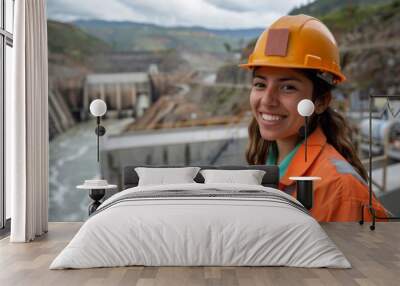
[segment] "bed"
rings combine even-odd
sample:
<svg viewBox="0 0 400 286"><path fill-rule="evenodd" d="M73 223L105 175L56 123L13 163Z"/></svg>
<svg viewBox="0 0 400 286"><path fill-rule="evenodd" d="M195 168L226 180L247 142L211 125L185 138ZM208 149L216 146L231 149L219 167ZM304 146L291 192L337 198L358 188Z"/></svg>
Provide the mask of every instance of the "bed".
<svg viewBox="0 0 400 286"><path fill-rule="evenodd" d="M265 170L260 185L229 183L204 183L204 179L200 172L195 176L193 183L175 184L138 185L139 178L134 166L125 166L123 176L124 190L107 199L85 223L71 241L52 262L50 269L109 267L136 265L153 266L271 266L351 268L350 263L303 206L292 197L278 190L279 174L277 166L200 166L201 169L236 170ZM171 168L180 166L167 166Z"/></svg>

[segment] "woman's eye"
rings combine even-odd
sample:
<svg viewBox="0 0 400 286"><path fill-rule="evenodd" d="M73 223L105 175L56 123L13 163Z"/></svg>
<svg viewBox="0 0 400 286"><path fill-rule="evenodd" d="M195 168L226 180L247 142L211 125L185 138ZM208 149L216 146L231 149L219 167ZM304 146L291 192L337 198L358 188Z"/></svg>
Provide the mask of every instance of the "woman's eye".
<svg viewBox="0 0 400 286"><path fill-rule="evenodd" d="M261 82L254 82L253 85L253 87L257 89L261 89L266 87L266 84Z"/></svg>
<svg viewBox="0 0 400 286"><path fill-rule="evenodd" d="M281 87L281 91L282 90L286 92L290 92L295 91L297 90L295 86L291 85L284 85Z"/></svg>

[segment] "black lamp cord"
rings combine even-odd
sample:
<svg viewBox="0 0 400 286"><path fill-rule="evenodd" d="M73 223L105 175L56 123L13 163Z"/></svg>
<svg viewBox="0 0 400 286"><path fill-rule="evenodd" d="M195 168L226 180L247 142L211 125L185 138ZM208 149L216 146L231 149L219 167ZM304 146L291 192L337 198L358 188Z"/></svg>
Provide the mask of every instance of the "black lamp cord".
<svg viewBox="0 0 400 286"><path fill-rule="evenodd" d="M97 127L96 131L97 129L96 135L97 133L97 162L99 162L99 131L100 127L99 129L100 125L100 116L98 116L97 119Z"/></svg>
<svg viewBox="0 0 400 286"><path fill-rule="evenodd" d="M307 162L307 137L308 121L308 116L305 116L305 162Z"/></svg>

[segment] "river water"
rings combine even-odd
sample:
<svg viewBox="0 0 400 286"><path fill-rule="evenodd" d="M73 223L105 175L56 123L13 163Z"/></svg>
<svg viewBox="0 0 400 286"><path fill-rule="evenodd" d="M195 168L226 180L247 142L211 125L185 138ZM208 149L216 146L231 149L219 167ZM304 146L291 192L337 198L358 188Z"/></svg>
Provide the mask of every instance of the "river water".
<svg viewBox="0 0 400 286"><path fill-rule="evenodd" d="M88 190L82 190L76 189L76 186L81 184L87 179L99 178L100 171L100 167L97 161L97 139L94 131L96 126L95 120L91 120L79 124L52 140L49 146L49 221L82 221L86 219L88 215L88 206L92 200L88 196ZM117 120L115 119L102 120L102 124L107 128L107 134L118 133L128 124L132 122L132 119ZM102 137L100 143L100 151L102 144Z"/></svg>

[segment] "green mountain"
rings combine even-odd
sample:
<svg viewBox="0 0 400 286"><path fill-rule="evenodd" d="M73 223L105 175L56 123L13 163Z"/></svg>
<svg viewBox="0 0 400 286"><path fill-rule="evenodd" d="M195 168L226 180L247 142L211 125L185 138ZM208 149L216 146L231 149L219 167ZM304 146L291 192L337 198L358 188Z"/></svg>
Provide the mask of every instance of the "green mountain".
<svg viewBox="0 0 400 286"><path fill-rule="evenodd" d="M325 16L330 13L338 12L339 10L346 9L351 9L355 6L362 6L366 5L367 6L373 5L388 4L394 0L354 0L350 1L338 0L317 0L312 2L294 9L289 12L289 15L304 14L311 15L317 17Z"/></svg>
<svg viewBox="0 0 400 286"><path fill-rule="evenodd" d="M69 24L48 20L47 24L48 30L48 47L50 55L62 55L77 61L81 61L90 55L100 52L107 52L111 50L111 46L107 43L93 36L70 24Z"/></svg>
<svg viewBox="0 0 400 286"><path fill-rule="evenodd" d="M388 9L392 9L392 5L396 5L397 0L354 0L350 1L334 0L318 0L295 9L288 13L291 15L300 14L306 14L314 16L318 18L328 26L335 35L338 40L340 41L341 36L357 27L361 24L380 12Z"/></svg>
<svg viewBox="0 0 400 286"><path fill-rule="evenodd" d="M215 30L198 27L164 27L151 24L146 24L131 22L122 22L95 20L80 20L72 23L89 34L96 36L109 44L117 51L163 51L172 49L181 51L182 50L202 52L224 52L242 48L247 40L258 36L262 31L262 29Z"/></svg>

